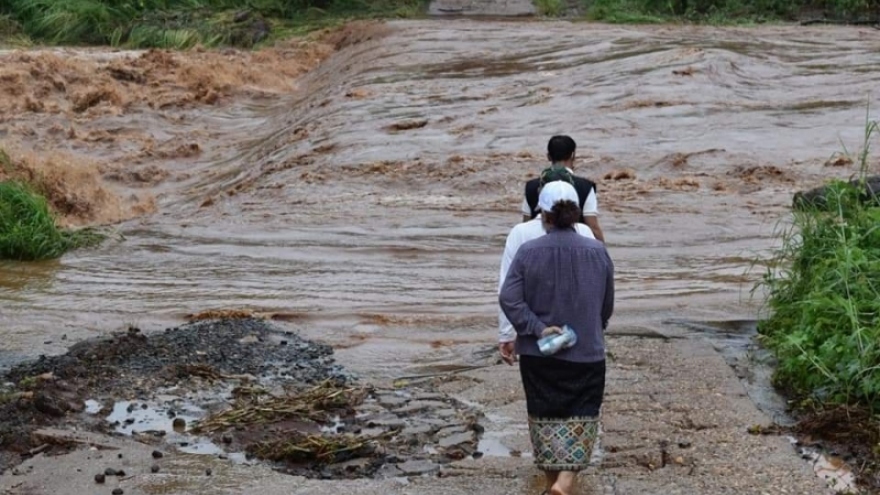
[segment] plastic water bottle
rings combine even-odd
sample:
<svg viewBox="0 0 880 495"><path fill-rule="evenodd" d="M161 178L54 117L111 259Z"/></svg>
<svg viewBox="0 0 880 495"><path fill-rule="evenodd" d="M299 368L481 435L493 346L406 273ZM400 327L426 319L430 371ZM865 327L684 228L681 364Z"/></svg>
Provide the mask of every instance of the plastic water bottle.
<svg viewBox="0 0 880 495"><path fill-rule="evenodd" d="M577 343L577 336L571 327L564 325L561 334L554 334L543 337L537 341L540 352L545 355L551 355L555 354L561 350L569 348L573 346Z"/></svg>

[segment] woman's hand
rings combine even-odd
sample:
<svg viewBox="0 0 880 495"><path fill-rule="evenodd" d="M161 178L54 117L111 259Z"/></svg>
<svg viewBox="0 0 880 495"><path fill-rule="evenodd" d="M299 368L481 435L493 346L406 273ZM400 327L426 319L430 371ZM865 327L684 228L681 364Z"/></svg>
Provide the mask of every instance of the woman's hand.
<svg viewBox="0 0 880 495"><path fill-rule="evenodd" d="M542 332L541 338L545 337L549 335L557 334L561 334L564 332L563 331L560 327L556 326L547 326Z"/></svg>
<svg viewBox="0 0 880 495"><path fill-rule="evenodd" d="M513 365L516 361L515 344L512 340L511 342L507 342L499 343L499 350L503 361L509 365Z"/></svg>

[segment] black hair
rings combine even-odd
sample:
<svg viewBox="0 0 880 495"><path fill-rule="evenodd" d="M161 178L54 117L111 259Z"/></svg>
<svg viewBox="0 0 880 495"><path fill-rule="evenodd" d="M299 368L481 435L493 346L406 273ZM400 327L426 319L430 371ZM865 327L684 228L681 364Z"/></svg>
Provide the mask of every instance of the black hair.
<svg viewBox="0 0 880 495"><path fill-rule="evenodd" d="M550 161L555 163L570 159L573 155L576 149L576 143L572 138L566 135L552 136L548 143L548 154Z"/></svg>
<svg viewBox="0 0 880 495"><path fill-rule="evenodd" d="M562 200L556 202L553 206L549 215L545 212L548 221L554 225L557 229L568 229L573 228L576 223L581 219L581 211L579 206L575 202L568 200Z"/></svg>

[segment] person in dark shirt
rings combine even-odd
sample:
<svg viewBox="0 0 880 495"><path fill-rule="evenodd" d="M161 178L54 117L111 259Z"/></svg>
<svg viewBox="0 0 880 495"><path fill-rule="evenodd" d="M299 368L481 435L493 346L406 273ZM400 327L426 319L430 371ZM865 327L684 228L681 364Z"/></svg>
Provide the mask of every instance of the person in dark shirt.
<svg viewBox="0 0 880 495"><path fill-rule="evenodd" d="M500 307L517 333L515 349L520 361L520 372L526 397L530 436L537 467L545 472L548 492L553 495L572 495L578 472L588 466L598 433L599 417L605 386L605 357L604 332L614 308L613 263L603 243L580 235L574 229L580 214L578 206L570 199L559 199L551 205L542 205L542 214L553 227L545 235L525 243L517 251L499 294ZM564 325L569 326L578 338L574 344L548 356L543 355L538 345L540 337L561 333ZM545 189L563 185L559 181L548 183Z"/></svg>
<svg viewBox="0 0 880 495"><path fill-rule="evenodd" d="M573 170L576 154L576 143L570 136L558 135L551 138L548 143L548 159L552 164L543 171L540 177L528 181L525 186L525 196L522 207L523 221L528 221L535 218L539 211L537 207L538 197L541 188L544 184L557 180L563 180L573 185L578 193L582 214L580 221L590 227L596 239L604 242L604 235L598 221L597 189L595 183L585 178L574 175Z"/></svg>

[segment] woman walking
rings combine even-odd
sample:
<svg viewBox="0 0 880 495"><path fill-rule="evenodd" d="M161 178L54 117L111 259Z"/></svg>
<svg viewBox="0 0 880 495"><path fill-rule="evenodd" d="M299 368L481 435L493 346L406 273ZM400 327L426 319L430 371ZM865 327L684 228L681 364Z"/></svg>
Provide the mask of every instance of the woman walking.
<svg viewBox="0 0 880 495"><path fill-rule="evenodd" d="M577 201L559 181L545 184L539 205L550 227L546 235L523 244L515 256L499 295L501 308L517 332L516 350L520 357L520 369L527 402L530 435L537 467L546 473L547 493L553 495L572 495L576 482L577 472L588 466L598 430L598 421L604 393L605 375L604 330L613 311L614 296L613 263L602 242L579 235L574 227L581 214ZM574 344L545 357L539 348L538 340L545 336L564 333L561 328L568 325L577 337Z"/></svg>

